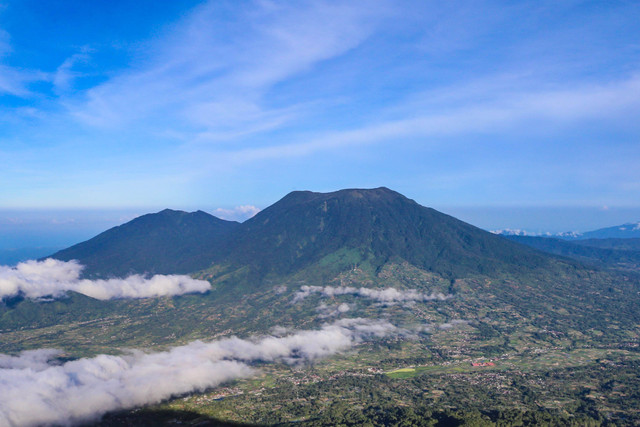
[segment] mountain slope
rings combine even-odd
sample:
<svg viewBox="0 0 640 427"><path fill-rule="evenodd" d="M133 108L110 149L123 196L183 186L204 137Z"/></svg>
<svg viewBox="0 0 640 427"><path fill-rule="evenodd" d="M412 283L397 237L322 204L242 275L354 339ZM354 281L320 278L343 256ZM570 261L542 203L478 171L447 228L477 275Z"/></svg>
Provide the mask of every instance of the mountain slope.
<svg viewBox="0 0 640 427"><path fill-rule="evenodd" d="M122 276L134 273L142 274L146 273L153 274L187 273L205 268L210 264L209 253L215 249L225 237L239 225L237 222L226 221L201 211L191 213L166 209L157 213L144 215L122 225L110 229L91 239L55 253L51 257L66 261L76 259L85 266L84 274L88 277L99 277Z"/></svg>

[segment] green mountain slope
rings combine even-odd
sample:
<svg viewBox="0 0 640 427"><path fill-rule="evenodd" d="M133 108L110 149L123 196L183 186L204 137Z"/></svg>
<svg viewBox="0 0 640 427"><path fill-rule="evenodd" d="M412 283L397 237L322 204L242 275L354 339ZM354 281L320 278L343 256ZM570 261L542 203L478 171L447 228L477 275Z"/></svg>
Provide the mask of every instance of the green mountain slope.
<svg viewBox="0 0 640 427"><path fill-rule="evenodd" d="M144 274L154 274L187 273L205 268L210 264L209 253L215 250L223 239L239 225L237 222L225 221L201 211L191 213L166 209L158 213L144 215L122 225L108 230L91 239L55 253L51 257L66 261L74 259L79 261L85 266L84 275L88 277L101 277L124 276L135 273Z"/></svg>
<svg viewBox="0 0 640 427"><path fill-rule="evenodd" d="M329 193L293 192L244 223L236 230L226 248L213 259L215 266L226 266L221 271L227 272L234 269L251 269L254 278L288 275L317 263L321 267L331 270L349 268L364 263L376 269L390 262L406 262L427 271L449 278L461 277L471 274L487 274L498 271L513 271L525 268L537 268L550 264L548 257L434 210L423 206L386 187L368 190L350 189Z"/></svg>

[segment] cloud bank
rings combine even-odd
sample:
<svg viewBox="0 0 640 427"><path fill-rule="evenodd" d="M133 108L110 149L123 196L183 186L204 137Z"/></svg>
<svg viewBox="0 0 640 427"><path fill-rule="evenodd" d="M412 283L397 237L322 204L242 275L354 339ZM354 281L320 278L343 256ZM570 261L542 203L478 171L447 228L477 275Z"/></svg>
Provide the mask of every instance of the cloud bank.
<svg viewBox="0 0 640 427"><path fill-rule="evenodd" d="M0 266L0 299L22 295L28 298L60 297L70 290L96 299L103 300L126 298L144 298L179 295L196 292L203 293L210 289L210 284L206 281L194 279L188 276L180 275L155 275L149 278L139 275L133 275L123 279L93 280L79 279L83 266L76 261L65 262L53 259L47 259L43 261L29 261L21 263L14 267Z"/></svg>
<svg viewBox="0 0 640 427"><path fill-rule="evenodd" d="M207 343L198 341L163 352L147 354L139 351L120 356L105 355L58 364L53 360L60 352L48 349L26 351L17 356L0 355L0 426L33 426L45 424L69 424L96 419L107 412L159 402L172 396L206 389L230 380L250 376L256 371L247 364L254 361L279 361L291 364L308 362L346 350L362 340L396 333L399 329L387 322L357 318L341 320L324 326L318 330L307 330L280 337L272 336L250 339L230 338Z"/></svg>
<svg viewBox="0 0 640 427"><path fill-rule="evenodd" d="M339 295L351 295L363 297L375 300L379 302L388 303L415 301L445 300L451 298L451 295L445 295L441 293L430 293L432 294L423 293L413 289L407 290L400 290L393 288L378 289L358 288L345 286L335 287L327 286L323 287L319 286L308 286L304 285L294 296L292 302L295 303L300 301L312 294L319 294L326 297L331 297Z"/></svg>

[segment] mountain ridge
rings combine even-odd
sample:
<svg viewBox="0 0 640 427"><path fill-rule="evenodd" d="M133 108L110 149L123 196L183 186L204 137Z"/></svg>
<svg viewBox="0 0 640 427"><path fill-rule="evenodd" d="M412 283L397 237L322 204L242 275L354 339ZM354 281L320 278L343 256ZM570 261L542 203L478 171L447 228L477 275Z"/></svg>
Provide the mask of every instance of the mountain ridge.
<svg viewBox="0 0 640 427"><path fill-rule="evenodd" d="M549 264L548 256L422 205L386 187L371 189L347 189L324 193L307 191L293 191L243 223L222 220L202 211L190 213L166 209L156 213L144 215L122 225L108 230L89 240L55 253L52 257L67 261L75 258L86 267L85 274L89 277L104 277L131 274L192 273L213 268L225 273L249 269L252 280L261 280L268 276L289 275L320 262L333 274L351 264L365 263L376 269L391 261L408 263L451 279L477 273L539 267ZM335 258L340 258L341 262L331 262Z"/></svg>
<svg viewBox="0 0 640 427"><path fill-rule="evenodd" d="M596 238L600 239L605 238L640 238L640 222L633 222L615 226L602 228L584 233L578 239L592 239Z"/></svg>

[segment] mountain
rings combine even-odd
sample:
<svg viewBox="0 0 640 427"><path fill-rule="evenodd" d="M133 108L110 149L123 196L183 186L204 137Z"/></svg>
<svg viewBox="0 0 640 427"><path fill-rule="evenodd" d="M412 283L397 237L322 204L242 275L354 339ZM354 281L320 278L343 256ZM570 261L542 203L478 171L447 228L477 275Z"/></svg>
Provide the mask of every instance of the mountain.
<svg viewBox="0 0 640 427"><path fill-rule="evenodd" d="M85 266L84 275L88 277L101 277L124 276L134 273L145 274L153 274L188 273L208 267L210 263L209 255L239 224L235 222L223 220L201 211L190 213L166 209L157 213L144 215L122 225L110 229L89 240L54 253L51 257L65 261L75 259Z"/></svg>
<svg viewBox="0 0 640 427"><path fill-rule="evenodd" d="M422 269L449 278L526 268L535 268L547 265L549 261L545 256L508 240L421 205L392 190L383 187L374 189L350 189L327 193L304 191L293 192L237 227L223 251L212 257L213 265L220 271L228 272L237 269L250 269L255 277L261 277L289 275L314 265L332 274L338 270L364 264L375 270L390 262L405 262Z"/></svg>
<svg viewBox="0 0 640 427"><path fill-rule="evenodd" d="M512 229L508 228L506 229L502 229L494 230L490 231L494 234L506 236L537 236L540 234L536 233L533 233L526 230L516 229Z"/></svg>
<svg viewBox="0 0 640 427"><path fill-rule="evenodd" d="M388 188L350 189L327 193L294 191L242 224L222 220L200 211L192 213L168 210L142 216L105 232L87 241L55 253L51 257L62 260L76 259L85 266L86 277L122 276L133 273L191 273L212 268L220 274L243 270L254 281L260 281L268 277L289 275L313 266L324 277L363 263L377 269L390 262L407 262L422 269L450 278L459 277L473 273L484 274L494 271L543 266L549 261L540 254L430 208L425 207Z"/></svg>
<svg viewBox="0 0 640 427"><path fill-rule="evenodd" d="M609 309L616 305L619 314L633 309L631 298L620 305L615 298L599 299L602 283L607 283L607 288L618 279L589 271L594 268L568 258L571 253L580 262L605 258L634 266L634 256L605 249L575 247L550 250L541 246L533 248L485 231L418 203L392 190L383 187L374 189L349 189L326 193L294 191L242 224L220 220L203 212L187 213L167 210L141 217L55 255L59 260L77 259L87 266L87 277L124 276L131 273L188 273L211 282L218 299L228 305L283 286L294 291L303 285L332 286L345 285L370 288L391 287L463 295L470 311L476 305L505 304L518 309L526 317L546 310L549 305L593 322L599 322L598 318L586 316L595 304ZM244 327L264 327L292 314L288 308L277 313L267 310L246 318ZM626 283L618 292L636 294ZM545 317L545 322L555 319L556 313Z"/></svg>
<svg viewBox="0 0 640 427"><path fill-rule="evenodd" d="M201 340L188 348L199 348L211 341L252 353L259 340L279 348L281 335L295 345L287 360L255 359L255 376L189 396L178 393L168 401L141 411L115 413L104 425L157 424L161 419L207 421L210 417L253 425L398 425L406 419L425 419L434 425L604 425L636 425L640 424L637 373L640 366L640 275L630 269L605 269L592 263L593 257L634 254L632 242L621 250L550 239L537 240L539 249L560 252L560 257L483 230L426 207L387 188L342 190L329 193L295 191L241 224L220 220L202 212L187 213L168 210L138 218L55 255L61 259L77 259L88 266L88 276L114 276L137 272L187 273L211 282L211 292L158 298L98 300L72 291L62 298L33 299L18 297L0 303L0 352L13 354L39 348L61 348L58 362L101 354L119 354L133 348L156 352ZM346 350L306 365L290 366L306 354L294 336L320 351L339 340L342 327L363 328ZM319 331L328 331L327 340L310 339ZM185 366L199 368L189 357ZM167 375L167 382L175 381L176 375Z"/></svg>
<svg viewBox="0 0 640 427"><path fill-rule="evenodd" d="M604 228L584 233L578 238L582 239L593 239L616 238L640 238L640 222L635 223L627 223L622 225Z"/></svg>

